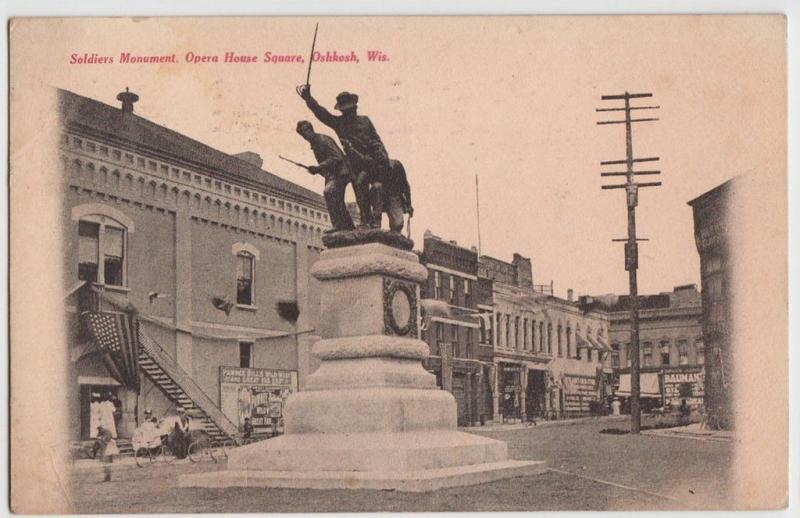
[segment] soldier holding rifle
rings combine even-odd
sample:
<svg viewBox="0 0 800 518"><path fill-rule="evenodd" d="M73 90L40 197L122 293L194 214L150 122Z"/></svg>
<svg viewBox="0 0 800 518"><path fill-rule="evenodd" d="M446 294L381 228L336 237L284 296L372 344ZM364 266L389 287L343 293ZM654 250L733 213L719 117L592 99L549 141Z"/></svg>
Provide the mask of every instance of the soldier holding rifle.
<svg viewBox="0 0 800 518"><path fill-rule="evenodd" d="M331 137L315 132L311 123L307 121L298 121L295 131L308 141L318 163L318 166L306 166L290 161L295 164L306 169L312 174L320 174L325 178L324 197L334 231L354 229L354 224L346 208L345 199L345 188L354 179L342 152Z"/></svg>

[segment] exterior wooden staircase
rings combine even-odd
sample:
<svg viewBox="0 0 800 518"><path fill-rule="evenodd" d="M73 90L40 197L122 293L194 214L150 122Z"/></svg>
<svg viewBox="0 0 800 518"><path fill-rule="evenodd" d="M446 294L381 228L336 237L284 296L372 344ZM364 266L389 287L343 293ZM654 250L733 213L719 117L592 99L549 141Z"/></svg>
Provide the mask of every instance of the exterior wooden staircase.
<svg viewBox="0 0 800 518"><path fill-rule="evenodd" d="M139 336L140 340L139 363L140 370L178 407L183 408L199 427L209 435L213 440L218 441L234 437L238 432L237 426L232 423L187 373L180 368L172 357L156 342L140 329Z"/></svg>

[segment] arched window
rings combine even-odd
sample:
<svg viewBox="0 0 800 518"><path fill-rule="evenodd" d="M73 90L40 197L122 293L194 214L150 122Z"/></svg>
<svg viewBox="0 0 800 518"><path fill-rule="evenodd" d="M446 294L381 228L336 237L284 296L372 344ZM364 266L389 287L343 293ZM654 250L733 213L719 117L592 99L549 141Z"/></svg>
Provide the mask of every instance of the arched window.
<svg viewBox="0 0 800 518"><path fill-rule="evenodd" d="M254 267L255 259L252 254L243 251L237 254L237 304L250 306L254 305Z"/></svg>
<svg viewBox="0 0 800 518"><path fill-rule="evenodd" d="M547 352L552 355L553 350L552 347L552 323L548 323L547 326Z"/></svg>
<svg viewBox="0 0 800 518"><path fill-rule="evenodd" d="M258 249L249 243L237 243L232 246L232 252L235 256L236 260L236 301L237 305L246 306L255 306L255 267L256 261L259 257Z"/></svg>
<svg viewBox="0 0 800 518"><path fill-rule="evenodd" d="M128 248L127 237L134 229L134 222L120 211L102 204L85 204L72 208L72 219L78 222L78 279L113 286L123 287L127 285L126 257Z"/></svg>

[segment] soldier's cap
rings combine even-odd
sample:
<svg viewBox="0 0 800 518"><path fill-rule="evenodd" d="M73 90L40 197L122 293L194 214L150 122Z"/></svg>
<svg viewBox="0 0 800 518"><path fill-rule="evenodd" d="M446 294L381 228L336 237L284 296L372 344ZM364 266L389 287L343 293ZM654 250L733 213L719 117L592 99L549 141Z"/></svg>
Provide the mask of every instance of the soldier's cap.
<svg viewBox="0 0 800 518"><path fill-rule="evenodd" d="M342 91L336 98L336 104L334 107L335 110L343 111L357 106L358 99L358 95L346 91Z"/></svg>
<svg viewBox="0 0 800 518"><path fill-rule="evenodd" d="M305 120L302 120L297 123L296 127L296 131L299 133L300 132L302 128L306 127L312 130L313 130L313 126L309 121Z"/></svg>

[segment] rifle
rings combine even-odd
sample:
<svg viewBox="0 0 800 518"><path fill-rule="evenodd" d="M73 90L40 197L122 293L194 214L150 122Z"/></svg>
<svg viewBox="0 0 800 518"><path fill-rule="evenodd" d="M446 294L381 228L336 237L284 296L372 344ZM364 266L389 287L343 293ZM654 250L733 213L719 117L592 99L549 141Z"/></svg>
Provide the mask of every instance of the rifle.
<svg viewBox="0 0 800 518"><path fill-rule="evenodd" d="M310 167L300 163L287 158L280 155L278 155L280 159L281 159L290 163L294 165L305 169L310 172Z"/></svg>

